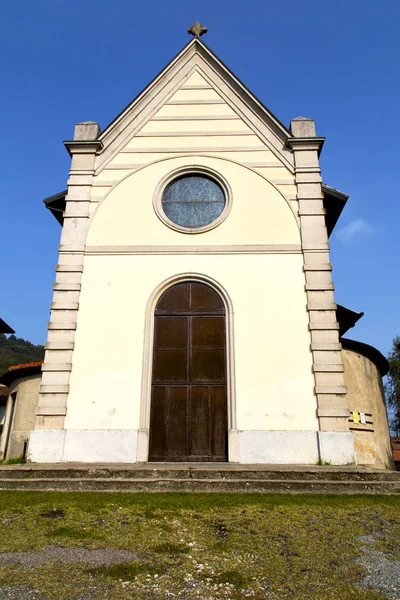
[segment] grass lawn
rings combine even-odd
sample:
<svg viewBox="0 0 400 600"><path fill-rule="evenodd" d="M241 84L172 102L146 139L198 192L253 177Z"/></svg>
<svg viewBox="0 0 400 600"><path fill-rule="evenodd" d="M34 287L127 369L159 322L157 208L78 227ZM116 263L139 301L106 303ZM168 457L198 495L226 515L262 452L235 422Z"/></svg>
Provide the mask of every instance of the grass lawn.
<svg viewBox="0 0 400 600"><path fill-rule="evenodd" d="M354 496L230 494L150 494L19 492L0 492L0 552L37 551L50 545L77 548L100 549L126 549L135 553L136 558L129 562L98 566L90 563L49 562L34 566L15 564L0 567L0 587L29 583L43 596L52 600L70 600L74 598L118 600L147 599L155 600L178 599L262 598L308 600L377 600L390 597L360 586L366 569L355 561L362 556L365 543L359 536L368 536L369 548L383 553L392 560L400 559L400 498L395 496Z"/></svg>

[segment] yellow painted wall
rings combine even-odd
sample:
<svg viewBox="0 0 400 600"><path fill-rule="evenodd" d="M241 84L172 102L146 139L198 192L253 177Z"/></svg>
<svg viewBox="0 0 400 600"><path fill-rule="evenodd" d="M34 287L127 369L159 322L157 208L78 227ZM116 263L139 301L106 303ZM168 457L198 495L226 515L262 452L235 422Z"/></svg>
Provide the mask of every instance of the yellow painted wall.
<svg viewBox="0 0 400 600"><path fill-rule="evenodd" d="M289 204L277 189L260 175L245 167L227 160L197 156L193 157L171 158L150 165L132 174L111 190L97 209L90 226L87 241L87 246L124 245L161 245L166 244L177 245L222 244L226 245L239 244L300 244L300 236L296 218ZM232 190L232 208L228 218L220 225L210 231L200 234L183 234L169 228L157 217L153 205L153 198L158 182L164 177L180 167L192 165L208 166L222 175L228 182Z"/></svg>
<svg viewBox="0 0 400 600"><path fill-rule="evenodd" d="M66 422L66 429L138 429L143 362L146 306L154 290L165 280L180 273L203 273L219 282L230 296L233 308L238 429L275 430L317 430L317 423L311 358L301 255L252 255L202 256L194 255L172 256L168 255L118 256L86 256L77 327Z"/></svg>
<svg viewBox="0 0 400 600"><path fill-rule="evenodd" d="M234 311L233 322L237 425L238 430L318 430L302 255L295 249L301 247L293 174L271 148L249 126L244 120L199 73L194 73L150 118L137 134L125 142L94 177L87 244L89 254L85 256L65 427L69 429L137 429L139 425L145 339L149 333L145 328L146 307L153 292L164 281L179 274L200 273L217 281L228 292ZM167 227L157 216L153 203L158 182L178 168L195 165L213 169L226 179L232 191L231 212L219 226L200 234L185 234ZM137 254L139 246L146 252L160 246L186 247L190 254ZM201 254L201 246L238 248L232 254ZM243 246L274 246L277 252L268 254L255 250L253 254L243 253ZM293 254L278 254L286 246L292 246ZM209 89L189 89L193 85Z"/></svg>

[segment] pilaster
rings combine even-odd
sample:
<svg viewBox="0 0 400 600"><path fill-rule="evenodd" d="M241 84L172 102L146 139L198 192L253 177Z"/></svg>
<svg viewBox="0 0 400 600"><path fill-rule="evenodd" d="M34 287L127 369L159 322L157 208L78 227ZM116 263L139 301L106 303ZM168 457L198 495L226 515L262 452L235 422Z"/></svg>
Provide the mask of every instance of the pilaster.
<svg viewBox="0 0 400 600"><path fill-rule="evenodd" d="M84 251L89 213L89 205L96 153L101 147L101 143L96 140L100 132L98 123L86 122L75 125L74 139L65 143L72 159L69 175L64 221L59 249L59 255L54 286L47 340L45 347L45 356L42 368L42 379L39 394L36 428L41 429L53 428L56 421L58 429L62 428L66 412L75 335L84 258Z"/></svg>
<svg viewBox="0 0 400 600"><path fill-rule="evenodd" d="M317 414L321 432L348 432L348 411L346 401L346 391L343 374L344 369L341 356L341 345L339 341L339 327L336 317L336 305L334 299L334 287L332 279L328 237L325 221L321 175L318 157L325 138L317 137L313 120L300 117L291 121L291 132L293 137L289 138L287 144L293 150L295 161L295 172L304 263L305 283L315 384L315 393L317 401Z"/></svg>

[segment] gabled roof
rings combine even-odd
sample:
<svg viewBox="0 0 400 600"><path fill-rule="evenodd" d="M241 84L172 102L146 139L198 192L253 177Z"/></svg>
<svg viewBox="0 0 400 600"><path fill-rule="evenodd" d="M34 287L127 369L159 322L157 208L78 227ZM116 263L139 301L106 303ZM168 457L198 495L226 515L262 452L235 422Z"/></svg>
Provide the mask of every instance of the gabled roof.
<svg viewBox="0 0 400 600"><path fill-rule="evenodd" d="M272 112L268 110L265 106L199 38L193 38L148 85L105 129L96 140L103 145L98 151L96 172L100 171L105 165L144 125L158 109L171 96L194 71L198 71L212 86L217 92L241 117L260 139L293 171L293 154L286 146L286 140L292 136L289 131Z"/></svg>
<svg viewBox="0 0 400 600"><path fill-rule="evenodd" d="M293 156L285 142L293 135L280 121L232 72L200 38L193 38L182 49L150 83L115 118L98 136L96 140L98 144L96 164L96 173L99 173L118 152L145 124L151 117L177 90L194 71L198 71L223 98L230 104L265 143L286 165L290 170L294 171ZM347 200L347 195L325 184L321 184L324 195L325 221L330 236ZM59 223L63 224L63 212L65 208L66 190L44 200L45 205L52 213ZM67 147L78 142L65 142Z"/></svg>

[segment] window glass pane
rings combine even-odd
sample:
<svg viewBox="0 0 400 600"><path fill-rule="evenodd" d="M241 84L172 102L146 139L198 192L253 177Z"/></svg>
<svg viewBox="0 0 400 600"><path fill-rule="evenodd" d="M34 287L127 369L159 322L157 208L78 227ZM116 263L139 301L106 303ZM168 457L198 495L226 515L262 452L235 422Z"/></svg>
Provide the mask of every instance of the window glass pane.
<svg viewBox="0 0 400 600"><path fill-rule="evenodd" d="M179 178L170 184L164 193L162 201L163 209L167 217L173 222L184 227L193 228L201 227L210 224L218 218L224 209L225 203L225 197L222 189L214 180L202 175L190 175Z"/></svg>

